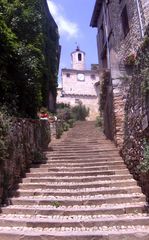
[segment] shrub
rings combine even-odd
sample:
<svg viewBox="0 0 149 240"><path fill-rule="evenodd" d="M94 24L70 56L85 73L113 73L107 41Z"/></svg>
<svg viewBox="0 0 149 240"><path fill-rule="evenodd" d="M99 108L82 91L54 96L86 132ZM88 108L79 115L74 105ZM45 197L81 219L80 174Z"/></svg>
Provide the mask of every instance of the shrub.
<svg viewBox="0 0 149 240"><path fill-rule="evenodd" d="M63 120L63 121L67 121L72 118L72 112L70 108L64 107L66 108L60 109L58 109L57 112L57 118Z"/></svg>
<svg viewBox="0 0 149 240"><path fill-rule="evenodd" d="M61 109L68 108L70 109L70 105L68 104L62 103L58 103L56 107L57 109Z"/></svg>
<svg viewBox="0 0 149 240"><path fill-rule="evenodd" d="M63 132L63 126L61 121L58 121L56 124L56 137L58 140L61 136Z"/></svg>
<svg viewBox="0 0 149 240"><path fill-rule="evenodd" d="M72 110L73 117L75 120L79 120L84 121L89 114L89 108L87 108L83 105L81 103L78 105L73 107Z"/></svg>
<svg viewBox="0 0 149 240"><path fill-rule="evenodd" d="M75 120L73 119L69 119L68 122L70 128L72 128L74 125Z"/></svg>
<svg viewBox="0 0 149 240"><path fill-rule="evenodd" d="M103 71L103 72L100 85L100 98L99 102L100 102L99 110L102 112L104 111L105 105L107 94L107 89L108 89L107 87L109 83L110 79L110 71L108 70L107 70Z"/></svg>
<svg viewBox="0 0 149 240"><path fill-rule="evenodd" d="M69 129L69 124L67 122L63 122L63 129L64 131L68 131Z"/></svg>
<svg viewBox="0 0 149 240"><path fill-rule="evenodd" d="M96 119L96 124L95 122L96 127L102 127L103 123L103 119L99 116L97 116Z"/></svg>

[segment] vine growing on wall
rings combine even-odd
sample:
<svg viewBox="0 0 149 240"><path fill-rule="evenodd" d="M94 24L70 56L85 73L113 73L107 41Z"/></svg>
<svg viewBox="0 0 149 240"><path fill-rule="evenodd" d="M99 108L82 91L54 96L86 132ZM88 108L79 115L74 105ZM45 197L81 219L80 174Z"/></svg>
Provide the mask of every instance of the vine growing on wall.
<svg viewBox="0 0 149 240"><path fill-rule="evenodd" d="M106 69L103 73L100 85L100 111L103 112L106 100L107 92L107 87L109 80L110 76L110 72L107 70Z"/></svg>
<svg viewBox="0 0 149 240"><path fill-rule="evenodd" d="M138 53L135 65L136 72L135 73L139 74L139 76L141 79L141 89L142 93L144 96L148 94L149 92L149 29L148 29L146 34L147 34L144 39L142 43L138 52Z"/></svg>
<svg viewBox="0 0 149 240"><path fill-rule="evenodd" d="M149 171L149 145L145 139L144 144L144 148L143 157L143 161L141 161L138 167L139 170L143 173L148 173Z"/></svg>

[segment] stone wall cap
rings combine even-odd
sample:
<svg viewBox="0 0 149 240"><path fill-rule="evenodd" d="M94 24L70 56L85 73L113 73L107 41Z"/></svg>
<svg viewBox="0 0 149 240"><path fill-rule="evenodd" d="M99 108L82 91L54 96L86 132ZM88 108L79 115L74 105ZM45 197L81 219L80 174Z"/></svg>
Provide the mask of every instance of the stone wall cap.
<svg viewBox="0 0 149 240"><path fill-rule="evenodd" d="M80 70L65 68L64 69L63 67L62 72L66 72L79 73L86 73L97 74L101 71L99 70L90 70L92 69L88 70Z"/></svg>
<svg viewBox="0 0 149 240"><path fill-rule="evenodd" d="M77 94L73 93L75 94L71 93L64 93L64 97L96 97L97 99L97 96L96 95L86 94Z"/></svg>

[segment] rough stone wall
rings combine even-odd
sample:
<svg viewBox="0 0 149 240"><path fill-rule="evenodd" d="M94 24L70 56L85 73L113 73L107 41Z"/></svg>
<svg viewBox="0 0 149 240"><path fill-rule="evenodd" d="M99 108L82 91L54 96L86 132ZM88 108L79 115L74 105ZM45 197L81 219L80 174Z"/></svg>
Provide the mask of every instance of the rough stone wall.
<svg viewBox="0 0 149 240"><path fill-rule="evenodd" d="M109 35L110 59L110 64L111 80L113 88L113 105L114 119L112 120L115 124L114 131L114 140L116 144L121 148L123 143L124 131L124 118L125 114L124 112L127 94L129 87L129 81L124 81L125 77L130 78L132 71L131 67L126 68L125 63L126 58L131 54L135 55L142 41L141 36L141 29L136 1L128 0L121 0L123 1L116 0L112 0L107 6L105 5L107 17L109 14L109 21L107 26ZM140 0L139 3L144 30L145 30L149 15L149 5L146 0ZM128 17L129 25L129 30L126 36L124 36L121 17L122 11L125 5L127 6ZM104 19L103 9L101 9L100 15L98 21L98 32L102 32L101 29L102 23L105 27L103 19ZM100 46L99 53L99 59L102 55L102 50L101 39L98 45ZM104 39L106 34L104 29ZM98 62L101 62L100 58Z"/></svg>
<svg viewBox="0 0 149 240"><path fill-rule="evenodd" d="M135 65L134 66L134 70L132 78L129 84L130 85L128 93L127 98L125 109L125 127L124 142L122 150L122 155L131 172L134 176L140 183L144 191L149 198L149 173L148 169L149 161L146 167L147 172L140 171L140 164L142 164L144 160L144 151L145 144L144 139L147 139L147 145L149 142L149 120L148 116L149 102L147 101L147 97L149 93L148 88L148 77L145 81L146 76L141 75L147 70L149 75L149 64L148 66L149 58L149 29L147 32L148 41L145 40L141 46L138 52Z"/></svg>
<svg viewBox="0 0 149 240"><path fill-rule="evenodd" d="M124 132L124 128L125 112L124 112L127 95L127 92L129 88L129 81L125 81L127 74L127 78L132 72L131 68L127 69L125 68L124 61L129 54L136 52L140 44L141 38L141 34L139 22L138 13L135 1L128 0L124 0L120 2L115 0L111 4L110 11L111 23L114 34L111 38L110 43L111 49L110 53L111 67L111 74L113 89L113 102L114 110L115 134L114 139L116 144L121 148L123 143ZM121 21L121 15L123 8L127 4L128 17L129 21L129 31L125 38L124 36Z"/></svg>
<svg viewBox="0 0 149 240"><path fill-rule="evenodd" d="M148 27L149 19L149 1L147 0L140 0L141 14L142 14L143 20L144 28L147 28Z"/></svg>
<svg viewBox="0 0 149 240"><path fill-rule="evenodd" d="M89 116L88 118L87 116L87 120L95 120L98 115L99 117L99 102L98 104L99 98L96 96L90 96L74 95L64 95L64 97L61 97L58 102L60 103L64 102L62 103L71 104L69 105L74 106L78 104L77 102L76 104L76 99L79 99L80 102L88 108L90 109Z"/></svg>
<svg viewBox="0 0 149 240"><path fill-rule="evenodd" d="M0 203L2 203L7 197L9 193L13 188L14 186L25 173L32 163L41 162L43 156L41 153L43 148L44 150L50 141L50 126L47 121L31 120L16 119L13 120L11 129L9 133L9 141L8 154L7 158L2 161L0 167Z"/></svg>
<svg viewBox="0 0 149 240"><path fill-rule="evenodd" d="M120 59L120 64L122 64L122 62L125 58L126 56L132 52L138 51L137 50L140 44L141 36L141 30L140 28L139 17L136 2L137 1L127 0L122 0L120 5L119 18L120 23L118 41L117 47L116 45L118 55ZM129 25L129 31L125 38L123 32L123 31L121 23L121 14L123 9L126 4L127 8Z"/></svg>

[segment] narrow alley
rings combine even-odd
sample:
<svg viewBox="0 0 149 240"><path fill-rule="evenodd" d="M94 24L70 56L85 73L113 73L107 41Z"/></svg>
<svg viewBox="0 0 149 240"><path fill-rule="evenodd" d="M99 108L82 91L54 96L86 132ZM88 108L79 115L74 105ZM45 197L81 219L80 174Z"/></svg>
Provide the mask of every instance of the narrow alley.
<svg viewBox="0 0 149 240"><path fill-rule="evenodd" d="M40 165L34 165L26 175L26 176L19 185L14 197L10 199L10 205L2 208L2 212L0 215L0 240L39 240L68 240L97 240L101 239L106 240L135 240L140 239L145 240L149 240L149 217L147 213L147 206L145 198L136 182L132 177L123 162L123 161L113 143L106 139L104 135L95 126L95 122L78 122L74 128L72 129L59 140L56 140L46 153L47 161Z"/></svg>

